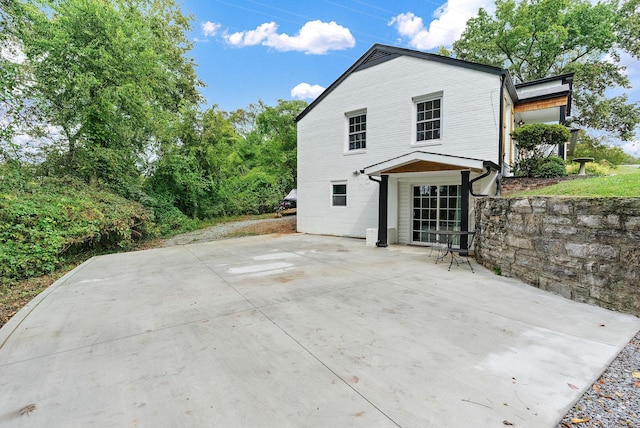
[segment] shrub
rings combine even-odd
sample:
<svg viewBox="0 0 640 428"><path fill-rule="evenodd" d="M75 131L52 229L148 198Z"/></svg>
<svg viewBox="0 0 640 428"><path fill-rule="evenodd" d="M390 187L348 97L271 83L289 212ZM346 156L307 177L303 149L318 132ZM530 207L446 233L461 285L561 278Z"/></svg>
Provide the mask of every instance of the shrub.
<svg viewBox="0 0 640 428"><path fill-rule="evenodd" d="M513 167L513 174L517 176L532 177L537 168L539 159L534 157L530 158L526 158L520 159L514 162Z"/></svg>
<svg viewBox="0 0 640 428"><path fill-rule="evenodd" d="M552 177L565 175L564 166L560 167L556 160L547 161L552 149L559 145L564 144L570 139L570 132L565 126L561 125L537 124L528 124L518 128L511 133L512 138L514 139L518 154L518 158L514 165L514 174L521 176Z"/></svg>
<svg viewBox="0 0 640 428"><path fill-rule="evenodd" d="M144 195L140 201L144 206L152 210L152 216L154 227L148 235L155 236L167 236L188 231L193 230L197 221L188 217L178 209L166 195Z"/></svg>
<svg viewBox="0 0 640 428"><path fill-rule="evenodd" d="M514 130L511 134L512 138L516 141L516 147L521 151L530 152L538 157L542 157L551 148L559 144L565 144L570 138L571 134L566 126L554 124L546 124L537 123L524 125Z"/></svg>
<svg viewBox="0 0 640 428"><path fill-rule="evenodd" d="M283 196L283 192L279 185L278 178L270 174L258 166L247 173L247 174L228 181L224 192L226 201L225 206L227 210L227 214L235 215L240 214L261 214L275 211L279 200Z"/></svg>
<svg viewBox="0 0 640 428"><path fill-rule="evenodd" d="M603 163L601 164L593 162L589 162L585 164L585 170L588 175L601 176L606 176L609 172L609 168ZM578 174L580 165L577 163L572 163L566 166L567 174L572 175Z"/></svg>
<svg viewBox="0 0 640 428"><path fill-rule="evenodd" d="M534 177L545 178L550 178L562 176L567 176L566 165L564 160L558 156L550 156L540 160L538 163L534 172Z"/></svg>
<svg viewBox="0 0 640 428"><path fill-rule="evenodd" d="M66 257L91 249L109 250L127 248L136 240L147 235L151 219L150 211L138 203L130 201L103 190L92 188L75 179L68 178L54 179L49 178L32 181L22 189L5 189L0 196L0 285L14 280L51 273L64 262Z"/></svg>

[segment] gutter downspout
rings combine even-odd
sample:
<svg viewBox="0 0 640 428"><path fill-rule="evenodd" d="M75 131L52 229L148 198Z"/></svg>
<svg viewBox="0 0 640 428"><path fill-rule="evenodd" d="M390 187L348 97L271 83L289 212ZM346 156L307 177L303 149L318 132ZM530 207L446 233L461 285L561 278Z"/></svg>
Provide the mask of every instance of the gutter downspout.
<svg viewBox="0 0 640 428"><path fill-rule="evenodd" d="M506 83L506 73L501 74L500 100L499 105L500 112L499 125L499 132L498 139L499 145L498 164L500 168L500 172L503 173L503 161L504 139L504 90Z"/></svg>
<svg viewBox="0 0 640 428"><path fill-rule="evenodd" d="M473 189L473 185L475 182L480 180L486 177L491 173L491 169L490 166L486 165L485 168L486 168L486 172L479 176L469 181L469 191L472 196L476 197L485 196L490 196L488 195L482 194L478 194L474 193Z"/></svg>
<svg viewBox="0 0 640 428"><path fill-rule="evenodd" d="M486 194L477 194L473 192L473 184L478 181L488 176L494 168L491 167L491 163L487 163L483 166L486 168L486 172L479 176L469 181L469 191L472 196L476 197L491 196ZM496 185L497 183L496 195L498 195L500 191L501 182L502 174L500 170L495 170L498 172L496 176Z"/></svg>
<svg viewBox="0 0 640 428"><path fill-rule="evenodd" d="M378 240L375 245L378 247L388 247L387 238L387 219L388 179L388 175L381 175L381 179L377 180L370 176L368 176L370 180L379 184L379 199L378 222Z"/></svg>

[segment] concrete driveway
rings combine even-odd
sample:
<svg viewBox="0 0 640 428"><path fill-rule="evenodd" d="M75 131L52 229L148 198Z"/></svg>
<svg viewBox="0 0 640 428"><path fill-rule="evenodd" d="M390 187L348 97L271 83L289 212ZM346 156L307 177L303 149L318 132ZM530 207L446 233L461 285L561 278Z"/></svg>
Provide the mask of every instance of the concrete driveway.
<svg viewBox="0 0 640 428"><path fill-rule="evenodd" d="M0 426L23 427L368 427L503 427L507 422L519 427L552 427L640 328L640 319L569 301L492 273L478 266L474 275L465 264L447 271L447 264L435 264L427 249L398 246L370 248L362 240L303 235L253 237L92 258L71 272L30 303L0 331Z"/></svg>

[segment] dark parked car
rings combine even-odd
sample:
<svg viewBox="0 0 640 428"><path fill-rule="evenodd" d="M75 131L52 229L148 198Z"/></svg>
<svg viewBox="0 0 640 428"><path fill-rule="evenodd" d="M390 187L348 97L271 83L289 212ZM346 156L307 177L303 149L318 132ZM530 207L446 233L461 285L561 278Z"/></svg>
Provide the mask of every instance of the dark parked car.
<svg viewBox="0 0 640 428"><path fill-rule="evenodd" d="M282 211L290 209L297 208L297 194L296 189L292 189L286 197L279 202L278 211Z"/></svg>

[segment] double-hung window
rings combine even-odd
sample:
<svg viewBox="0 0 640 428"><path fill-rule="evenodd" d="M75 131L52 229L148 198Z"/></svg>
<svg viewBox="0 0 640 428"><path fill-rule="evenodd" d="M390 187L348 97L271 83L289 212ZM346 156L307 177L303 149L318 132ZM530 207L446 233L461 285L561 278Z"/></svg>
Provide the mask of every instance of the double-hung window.
<svg viewBox="0 0 640 428"><path fill-rule="evenodd" d="M366 112L357 112L359 113L347 115L348 123L348 149L349 151L366 149Z"/></svg>
<svg viewBox="0 0 640 428"><path fill-rule="evenodd" d="M332 183L332 206L347 206L347 185L344 181L343 183Z"/></svg>
<svg viewBox="0 0 640 428"><path fill-rule="evenodd" d="M416 143L440 140L441 136L442 100L441 96L436 98L420 100L416 100Z"/></svg>

